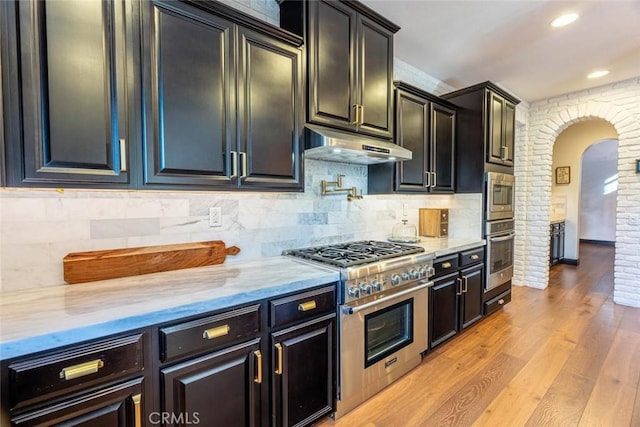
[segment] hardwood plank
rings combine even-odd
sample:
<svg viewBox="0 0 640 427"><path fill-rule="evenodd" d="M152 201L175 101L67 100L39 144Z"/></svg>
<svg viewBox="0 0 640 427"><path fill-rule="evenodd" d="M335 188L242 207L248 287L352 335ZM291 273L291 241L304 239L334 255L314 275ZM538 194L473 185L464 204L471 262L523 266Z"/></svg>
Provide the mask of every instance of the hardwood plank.
<svg viewBox="0 0 640 427"><path fill-rule="evenodd" d="M544 426L570 426L575 425L579 422L594 385L596 381L570 372L566 370L562 370L552 385L541 400L530 417L525 424L527 427Z"/></svg>
<svg viewBox="0 0 640 427"><path fill-rule="evenodd" d="M620 329L617 333L607 358L603 366L582 416L578 426L612 426L633 425L632 418L640 377L640 334ZM640 420L634 420L636 426Z"/></svg>
<svg viewBox="0 0 640 427"><path fill-rule="evenodd" d="M429 424L439 426L470 425L484 410L490 403L525 364L524 360L501 353L496 356L489 365L460 387L455 387L458 391L449 399L434 413L429 418Z"/></svg>

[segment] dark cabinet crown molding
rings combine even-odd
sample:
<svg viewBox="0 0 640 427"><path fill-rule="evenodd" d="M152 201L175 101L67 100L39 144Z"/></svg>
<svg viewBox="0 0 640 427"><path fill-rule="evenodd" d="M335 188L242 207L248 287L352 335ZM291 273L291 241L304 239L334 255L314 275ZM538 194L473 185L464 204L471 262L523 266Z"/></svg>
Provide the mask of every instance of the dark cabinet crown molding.
<svg viewBox="0 0 640 427"><path fill-rule="evenodd" d="M453 104L446 100L434 94L425 91L408 83L402 81L396 80L394 84L396 90L402 90L425 99L432 102L435 102L441 105L455 110L457 107Z"/></svg>
<svg viewBox="0 0 640 427"><path fill-rule="evenodd" d="M228 19L235 23L267 35L271 36L298 47L302 46L304 42L302 37L279 27L260 20L238 10L217 1L203 0L182 0L182 2L189 4L209 12L212 12Z"/></svg>
<svg viewBox="0 0 640 427"><path fill-rule="evenodd" d="M363 15L380 25L389 31L395 33L399 31L401 27L394 23L357 0L333 0L336 2L342 3L349 6L350 8ZM280 6L284 3L300 3L306 1L304 0L276 0ZM306 0L307 1L318 1L320 0Z"/></svg>
<svg viewBox="0 0 640 427"><path fill-rule="evenodd" d="M479 89L486 89L491 91L501 96L507 100L515 105L519 104L521 101L513 95L498 86L490 81L479 83L465 88L442 95L442 98L447 99L458 96L477 91Z"/></svg>

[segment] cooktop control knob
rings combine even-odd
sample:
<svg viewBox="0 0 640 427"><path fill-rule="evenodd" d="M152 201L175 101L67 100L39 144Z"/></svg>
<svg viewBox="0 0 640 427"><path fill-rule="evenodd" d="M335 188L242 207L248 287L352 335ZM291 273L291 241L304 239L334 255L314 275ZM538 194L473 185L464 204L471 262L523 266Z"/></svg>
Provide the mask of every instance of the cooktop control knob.
<svg viewBox="0 0 640 427"><path fill-rule="evenodd" d="M408 271L411 279L415 279L419 278L418 275L418 271L416 269L412 269Z"/></svg>
<svg viewBox="0 0 640 427"><path fill-rule="evenodd" d="M428 274L428 269L424 266L419 269L419 278L423 277L426 278Z"/></svg>
<svg viewBox="0 0 640 427"><path fill-rule="evenodd" d="M383 288L383 287L382 283L376 280L371 281L371 285L373 292L381 292Z"/></svg>
<svg viewBox="0 0 640 427"><path fill-rule="evenodd" d="M351 297L356 298L360 298L361 292L359 288L354 286L350 286L348 289L348 295Z"/></svg>
<svg viewBox="0 0 640 427"><path fill-rule="evenodd" d="M371 295L372 291L372 290L371 286L365 283L360 283L359 286L360 289L362 294L367 295Z"/></svg>
<svg viewBox="0 0 640 427"><path fill-rule="evenodd" d="M400 282L400 276L397 274L392 274L390 279L393 286L398 285Z"/></svg>
<svg viewBox="0 0 640 427"><path fill-rule="evenodd" d="M410 277L409 273L405 272L401 275L402 280L408 280Z"/></svg>

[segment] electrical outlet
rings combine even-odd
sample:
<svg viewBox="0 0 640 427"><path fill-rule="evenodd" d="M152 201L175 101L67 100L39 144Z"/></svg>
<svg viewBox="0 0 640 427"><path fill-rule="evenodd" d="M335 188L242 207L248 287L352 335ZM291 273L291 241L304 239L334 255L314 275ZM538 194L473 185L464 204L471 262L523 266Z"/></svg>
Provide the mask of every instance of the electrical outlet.
<svg viewBox="0 0 640 427"><path fill-rule="evenodd" d="M631 214L628 219L628 225L635 226L636 226L639 224L640 220L640 215L635 214Z"/></svg>
<svg viewBox="0 0 640 427"><path fill-rule="evenodd" d="M222 226L222 216L221 207L210 207L209 210L209 226L212 227L218 227Z"/></svg>

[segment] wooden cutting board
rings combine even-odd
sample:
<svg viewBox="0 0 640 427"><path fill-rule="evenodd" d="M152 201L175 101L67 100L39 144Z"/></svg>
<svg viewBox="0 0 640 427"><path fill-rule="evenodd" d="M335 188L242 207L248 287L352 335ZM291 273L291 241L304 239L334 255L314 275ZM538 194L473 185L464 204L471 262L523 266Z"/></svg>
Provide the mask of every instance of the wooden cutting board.
<svg viewBox="0 0 640 427"><path fill-rule="evenodd" d="M209 241L204 242L164 245L70 253L63 258L64 278L67 283L71 284L139 275L158 272L182 269L223 263L228 255L235 255L241 251L235 246L226 248L224 241Z"/></svg>

